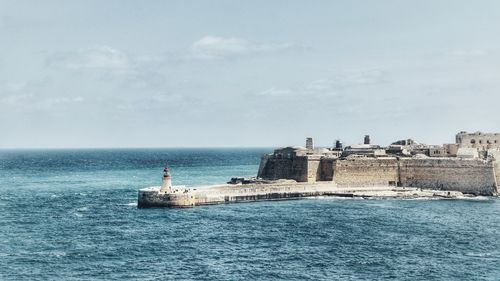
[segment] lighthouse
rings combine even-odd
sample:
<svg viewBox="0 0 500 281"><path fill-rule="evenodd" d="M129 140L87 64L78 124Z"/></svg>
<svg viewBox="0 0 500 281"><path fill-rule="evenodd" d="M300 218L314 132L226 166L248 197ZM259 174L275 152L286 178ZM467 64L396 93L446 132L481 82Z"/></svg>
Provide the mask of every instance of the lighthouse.
<svg viewBox="0 0 500 281"><path fill-rule="evenodd" d="M171 177L170 171L168 167L165 167L164 169L164 173L163 177L162 184L160 191L162 193L170 193L172 192L172 188Z"/></svg>

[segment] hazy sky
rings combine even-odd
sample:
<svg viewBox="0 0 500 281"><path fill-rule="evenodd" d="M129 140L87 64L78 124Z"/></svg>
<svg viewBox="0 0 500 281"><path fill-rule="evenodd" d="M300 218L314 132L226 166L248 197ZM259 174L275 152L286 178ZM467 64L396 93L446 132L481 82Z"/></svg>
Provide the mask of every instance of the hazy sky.
<svg viewBox="0 0 500 281"><path fill-rule="evenodd" d="M361 142L364 134L371 134L373 141L382 144L408 137L431 144L453 142L455 133L461 130L500 132L500 1L421 1L352 1L185 1L6 1L0 0L0 147L154 147L275 146L303 144L307 136L313 136L317 145L331 145L338 137L346 143Z"/></svg>

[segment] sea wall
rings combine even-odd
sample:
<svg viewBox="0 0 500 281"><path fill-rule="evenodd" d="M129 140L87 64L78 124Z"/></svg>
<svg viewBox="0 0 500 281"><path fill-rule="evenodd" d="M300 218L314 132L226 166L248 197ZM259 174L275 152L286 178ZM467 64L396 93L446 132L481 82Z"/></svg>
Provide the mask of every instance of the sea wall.
<svg viewBox="0 0 500 281"><path fill-rule="evenodd" d="M455 198L464 196L462 192L454 191L449 192L447 191L425 190L415 188L385 187L376 186L370 187L350 187L344 188L336 186L334 182L298 183L294 181L288 181L288 182L248 184L240 184L232 185L228 184L194 189L184 189L176 191L172 193L160 193L160 187L146 188L139 191L138 208L164 207L188 208L203 205L209 205L229 203L247 202L269 200L283 200L298 199L307 197L324 196L350 197L369 198Z"/></svg>
<svg viewBox="0 0 500 281"><path fill-rule="evenodd" d="M356 159L338 160L334 162L333 181L339 186L393 186L397 184L398 180L398 164L396 158L354 158Z"/></svg>
<svg viewBox="0 0 500 281"><path fill-rule="evenodd" d="M479 159L444 158L398 158L394 157L338 159L310 156L300 156L287 158L263 157L259 171L258 177L266 179L292 179L298 182L333 182L340 187L383 186L398 186L440 190L459 191L465 193L480 195L496 195L500 186L500 151L493 162Z"/></svg>
<svg viewBox="0 0 500 281"><path fill-rule="evenodd" d="M290 182L288 183L281 183L275 184L271 183L265 184L252 184L215 186L210 188L201 188L193 191L194 199L196 205L207 205L234 202L242 202L266 200L275 200L296 199L304 197L327 195L337 195L336 187L332 182L326 183L304 183Z"/></svg>
<svg viewBox="0 0 500 281"><path fill-rule="evenodd" d="M441 190L460 191L464 193L479 195L492 195L496 194L497 190L495 175L492 162L476 159L440 158L438 159L401 159L399 162L399 176L402 186Z"/></svg>
<svg viewBox="0 0 500 281"><path fill-rule="evenodd" d="M161 207L191 207L195 205L195 198L192 192L187 190L187 192L179 193L163 193L159 192L160 188L156 188L145 189L139 190L138 197L138 208Z"/></svg>

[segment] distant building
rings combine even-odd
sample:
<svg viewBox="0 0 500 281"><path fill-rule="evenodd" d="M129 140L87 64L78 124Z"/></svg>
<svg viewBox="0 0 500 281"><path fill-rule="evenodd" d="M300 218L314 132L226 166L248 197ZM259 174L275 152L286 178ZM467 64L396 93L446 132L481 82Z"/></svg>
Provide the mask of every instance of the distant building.
<svg viewBox="0 0 500 281"><path fill-rule="evenodd" d="M458 147L475 148L485 151L492 148L500 148L500 133L484 133L480 132L470 133L463 131L456 135L456 144L460 145Z"/></svg>
<svg viewBox="0 0 500 281"><path fill-rule="evenodd" d="M325 148L320 147L314 148L312 138L307 138L306 147L300 146L294 146L276 149L273 154L266 154L262 156L257 177L266 180L278 180L283 179L309 183L320 182L334 182L340 186L403 186L454 190L459 186L460 190L480 194L496 194L500 187L497 183L500 183L500 134L469 133L461 132L456 135L456 144L430 145L419 143L411 139L405 139L394 142L387 147L371 144L369 137L365 137L360 144L347 145L344 149L341 141L336 141L333 147ZM478 176L484 184L481 188L477 188Z"/></svg>
<svg viewBox="0 0 500 281"><path fill-rule="evenodd" d="M310 150L314 149L313 140L311 137L307 137L309 138L306 138L306 149Z"/></svg>

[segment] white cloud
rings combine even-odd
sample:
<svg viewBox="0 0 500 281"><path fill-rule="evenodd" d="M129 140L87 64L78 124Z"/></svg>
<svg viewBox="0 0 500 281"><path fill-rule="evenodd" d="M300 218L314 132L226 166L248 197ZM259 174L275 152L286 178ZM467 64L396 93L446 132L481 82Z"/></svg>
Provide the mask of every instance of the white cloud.
<svg viewBox="0 0 500 281"><path fill-rule="evenodd" d="M298 96L319 97L317 98L326 97L337 96L351 88L365 87L373 85L377 85L388 82L387 75L385 72L377 69L366 69L362 70L340 71L326 78L317 79L293 88L279 88L271 87L256 94L257 96L268 97L291 97Z"/></svg>
<svg viewBox="0 0 500 281"><path fill-rule="evenodd" d="M481 49L454 49L456 50L451 50L444 52L445 57L457 58L461 58L480 57L488 54L487 50Z"/></svg>
<svg viewBox="0 0 500 281"><path fill-rule="evenodd" d="M108 46L95 47L82 49L72 52L63 53L50 57L48 61L49 65L61 66L65 68L74 70L87 69L95 69L117 71L125 71L129 70L131 62L129 57L124 53Z"/></svg>
<svg viewBox="0 0 500 281"><path fill-rule="evenodd" d="M265 90L257 94L257 95L261 96L270 97L280 97L292 95L294 93L289 89L280 89L272 87L270 88Z"/></svg>
<svg viewBox="0 0 500 281"><path fill-rule="evenodd" d="M84 101L84 98L80 96L76 96L78 97L60 97L49 100L48 101L49 103L54 104L64 104L75 103L79 103Z"/></svg>
<svg viewBox="0 0 500 281"><path fill-rule="evenodd" d="M53 85L48 79L41 79L43 80L20 82L11 82L1 85L0 86L0 107L3 107L2 110L15 111L21 111L41 109L51 109L58 106L62 108L69 105L81 103L85 101L85 97L73 95L75 96L67 95L69 96L54 95L55 92L51 90Z"/></svg>
<svg viewBox="0 0 500 281"><path fill-rule="evenodd" d="M245 39L237 38L228 38L213 36L205 36L192 44L191 49L192 55L197 58L217 58L241 56L241 55L258 54L280 51L292 49L298 47L294 44L290 43L268 43L252 42Z"/></svg>

